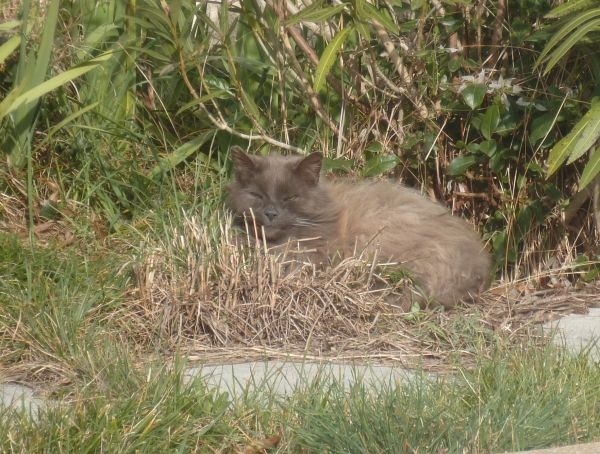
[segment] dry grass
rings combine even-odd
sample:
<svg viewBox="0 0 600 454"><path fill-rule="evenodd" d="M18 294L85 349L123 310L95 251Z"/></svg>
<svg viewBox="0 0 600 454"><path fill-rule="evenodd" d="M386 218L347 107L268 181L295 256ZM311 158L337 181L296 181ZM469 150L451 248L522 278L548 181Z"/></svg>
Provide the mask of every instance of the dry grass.
<svg viewBox="0 0 600 454"><path fill-rule="evenodd" d="M396 284L389 282L389 289L381 292L371 291L368 283L374 279L385 279L385 269L367 262L360 256L346 260L333 267L320 269L306 263L290 272L289 262L266 251L236 245L226 220L221 223L221 234L211 233L211 226L200 225L193 217L173 231L170 242L154 243L149 238L145 258L136 269L136 283L131 295L135 313L152 326L161 326L161 338L170 339L173 345L181 342L193 358L211 362L239 361L265 357L282 357L380 362L400 362L407 366L422 365L430 369L448 368L458 353L468 360L473 343L489 342L491 336L499 333L516 342L541 322L573 312L585 313L597 294L597 287L590 286L574 291L565 279L541 278L541 290L533 285L534 280L494 288L484 294L478 304L449 311L429 310L405 313L386 304L385 297Z"/></svg>
<svg viewBox="0 0 600 454"><path fill-rule="evenodd" d="M111 240L111 251L118 244L122 254L140 257L121 266L122 273L133 268L134 278L118 312L105 314L106 320L119 320L118 326L127 327L123 334L141 349L157 340L171 348L181 346L196 360L214 363L241 361L266 357L382 363L400 363L408 367L420 365L430 369L450 368L458 354L468 361L475 344L491 344L490 339L499 333L510 341L518 341L524 334L540 333L538 327L541 322L573 312L584 313L595 301L598 290L595 285L572 287L573 267L565 266L523 280L495 286L483 295L479 303L450 311L428 310L405 313L386 304L385 297L408 282L393 283L389 276L389 267L374 265L358 255L326 269L287 260L294 251L279 251L279 259L268 251L235 241L227 215L216 216L207 212L196 218L173 219L171 228L155 230L147 224L142 245L133 247L116 238ZM107 234L90 212L71 215L67 203L60 217L50 221L36 217L35 233L37 245L58 246L66 251L80 248L93 237L102 240ZM28 243L26 207L19 198L1 193L0 231L17 233L23 245ZM385 290L373 291L369 284L377 280L386 284ZM104 245L93 254L101 257Z"/></svg>
<svg viewBox="0 0 600 454"><path fill-rule="evenodd" d="M374 265L361 256L353 257L326 269L287 260L294 251L279 251L280 258L252 244L240 245L229 228L230 220L226 215L216 216L207 211L196 218L173 219L171 228L157 230L145 223L146 233L137 232L144 240L140 246L126 245L124 238L111 238L111 251L118 245L122 255L141 257L120 265L122 274L132 269L134 278L118 312L105 314L106 320L119 320L118 326L126 327L124 334L142 349L156 340L172 349L180 345L196 360L214 363L241 361L266 357L382 363L400 363L408 367L420 365L430 369L450 368L458 354L468 361L475 345L491 344L490 339L498 334L517 342L524 334L540 333L538 327L541 322L573 312L584 313L595 301L599 289L594 285L572 287L573 266L563 266L523 280L495 286L483 295L479 303L450 311L428 310L405 313L386 304L385 297L406 284L391 282L389 267ZM35 235L37 245L58 246L67 253L91 244L86 238L104 241L106 230L90 211L75 213L76 207L66 203L56 221L36 217ZM28 224L25 204L17 197L1 194L0 231L17 233L23 245L28 243ZM373 291L369 284L377 280L386 284L385 290ZM102 256L105 245L94 252L94 257ZM40 210L36 204L34 214Z"/></svg>

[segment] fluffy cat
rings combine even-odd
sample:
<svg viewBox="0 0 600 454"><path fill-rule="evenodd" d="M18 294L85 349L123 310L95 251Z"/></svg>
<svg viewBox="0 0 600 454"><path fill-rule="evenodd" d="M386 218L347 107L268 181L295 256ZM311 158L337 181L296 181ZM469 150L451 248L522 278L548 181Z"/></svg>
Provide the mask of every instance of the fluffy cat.
<svg viewBox="0 0 600 454"><path fill-rule="evenodd" d="M231 152L236 174L227 187L229 194L227 205L234 213L236 225L242 228L256 224L260 237L263 229L269 247L284 244L290 240L310 239L300 242L312 262L323 262L335 253L343 257L366 248L367 252L378 250L378 261L401 262L401 266L409 270L419 286L432 298L446 306L454 306L457 302L470 300L488 284L491 268L491 262L481 243L463 220L454 216L441 205L432 202L411 189L387 181L335 182L321 181L320 177L323 155L317 152L304 157L273 154L266 157L246 155L240 147L232 147Z"/></svg>

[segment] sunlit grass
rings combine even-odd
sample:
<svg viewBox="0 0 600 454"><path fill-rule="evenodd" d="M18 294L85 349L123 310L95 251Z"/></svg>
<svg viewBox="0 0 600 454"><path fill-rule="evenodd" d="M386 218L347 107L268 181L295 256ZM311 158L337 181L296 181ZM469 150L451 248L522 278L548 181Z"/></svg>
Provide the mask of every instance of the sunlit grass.
<svg viewBox="0 0 600 454"><path fill-rule="evenodd" d="M366 381L356 370L354 384L347 389L335 374L325 370L315 376L302 375L294 390L286 396L276 393L267 380L255 381L237 396L212 388L203 377L184 380L185 362L177 359L174 366L167 366L154 359L141 368L134 365L126 349L115 345L101 347L103 367L96 376L55 396L58 400L39 411L33 418L21 411L1 411L0 430L7 435L0 442L3 452L160 452L240 452L247 446L272 436L281 437L278 452L382 453L387 452L459 453L496 452L522 450L596 440L600 435L598 368L586 352L573 355L552 344L543 349L505 344L498 338L491 352L477 352L475 368L460 366L455 374L434 376L417 373L414 379L398 381Z"/></svg>

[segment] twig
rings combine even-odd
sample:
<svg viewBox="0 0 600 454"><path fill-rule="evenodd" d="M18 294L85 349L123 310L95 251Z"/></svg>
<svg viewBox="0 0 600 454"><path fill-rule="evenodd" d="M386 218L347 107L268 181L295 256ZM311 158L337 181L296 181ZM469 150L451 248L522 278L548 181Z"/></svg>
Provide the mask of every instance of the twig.
<svg viewBox="0 0 600 454"><path fill-rule="evenodd" d="M379 38L384 46L390 59L394 65L396 71L399 75L401 79L401 83L406 87L407 93L407 97L414 105L420 117L424 119L428 118L429 114L428 110L419 98L419 94L413 85L413 81L394 45L389 35L383 26L376 20L372 17L371 21Z"/></svg>
<svg viewBox="0 0 600 454"><path fill-rule="evenodd" d="M285 50L290 58L295 69L302 81L310 102L318 115L332 130L337 136L338 132L338 127L324 110L319 101L317 95L313 90L305 75L303 70L300 64L296 58L293 50L289 41L285 27L281 24L281 35ZM268 4L269 0L266 0Z"/></svg>
<svg viewBox="0 0 600 454"><path fill-rule="evenodd" d="M276 140L265 134L261 129L260 134L256 135L250 135L239 132L235 130L226 124L219 111L217 109L222 121L217 120L206 107L204 103L199 103L198 106L206 115L213 125L219 129L246 140L256 140L259 138L270 144L280 148L295 152L296 153L304 153L304 150L299 148ZM185 68L185 63L183 58L183 54L180 50L179 54L180 60L180 73L190 93L194 99L199 99L198 95L188 78Z"/></svg>
<svg viewBox="0 0 600 454"><path fill-rule="evenodd" d="M497 0L497 11L493 29L492 39L491 43L492 53L489 59L489 68L494 69L498 60L502 37L503 23L506 12L506 0Z"/></svg>

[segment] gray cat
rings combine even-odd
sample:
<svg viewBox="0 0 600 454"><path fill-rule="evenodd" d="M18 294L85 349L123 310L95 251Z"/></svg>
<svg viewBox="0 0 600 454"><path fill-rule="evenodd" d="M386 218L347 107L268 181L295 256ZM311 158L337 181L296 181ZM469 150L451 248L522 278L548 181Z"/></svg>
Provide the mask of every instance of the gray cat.
<svg viewBox="0 0 600 454"><path fill-rule="evenodd" d="M442 206L432 202L411 189L387 181L335 182L321 181L320 177L323 155L317 152L304 157L273 154L266 157L246 155L240 147L232 147L231 152L236 174L227 187L229 194L227 205L234 213L236 226L253 231L255 223L260 239L263 231L269 247L284 244L291 240L309 239L300 243L312 262L324 262L336 254L343 257L364 249L369 253L377 252L377 260L399 262L408 270L428 296L449 307L462 300L469 301L487 286L491 270L491 261L482 244L462 219L455 217Z"/></svg>

